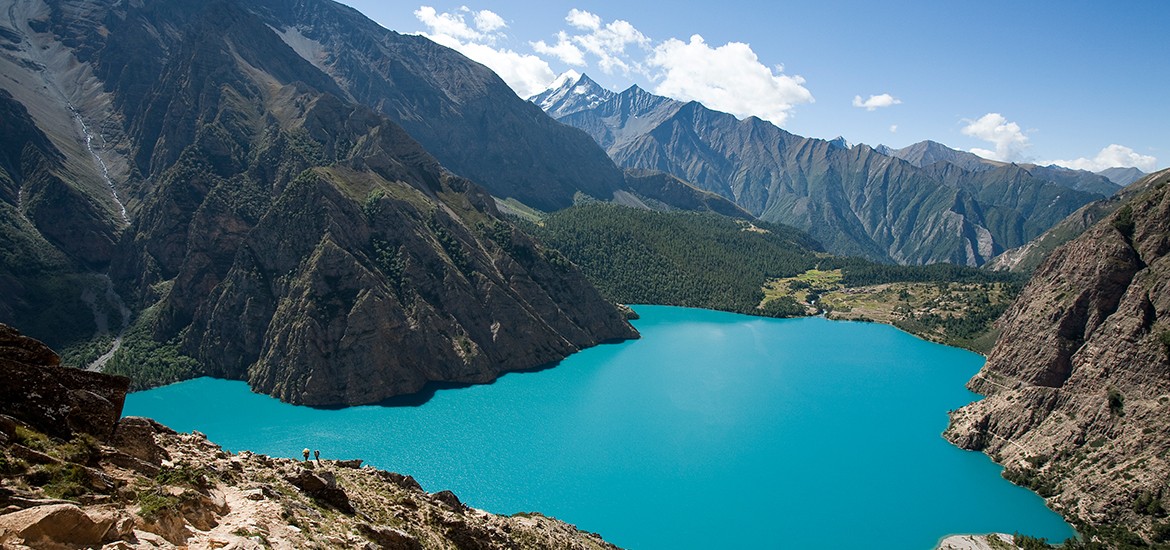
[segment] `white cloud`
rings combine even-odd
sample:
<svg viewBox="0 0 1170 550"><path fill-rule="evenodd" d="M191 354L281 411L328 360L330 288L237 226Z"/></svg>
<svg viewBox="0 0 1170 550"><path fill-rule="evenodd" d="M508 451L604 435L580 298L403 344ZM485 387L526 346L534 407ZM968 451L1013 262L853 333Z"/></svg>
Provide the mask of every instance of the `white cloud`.
<svg viewBox="0 0 1170 550"><path fill-rule="evenodd" d="M898 125L896 124L889 126L889 132L892 133L896 133L898 130Z"/></svg>
<svg viewBox="0 0 1170 550"><path fill-rule="evenodd" d="M455 49L469 58L486 66L496 73L521 97L529 97L544 90L556 75L546 61L535 55L519 53L508 48L497 48L492 45L504 36L502 31L507 26L502 17L488 10L474 11L464 7L456 13L447 12L439 13L431 6L421 6L413 14L430 30L420 34L442 45ZM467 24L464 13L471 13L474 27Z"/></svg>
<svg viewBox="0 0 1170 550"><path fill-rule="evenodd" d="M713 109L728 112L741 117L754 115L779 125L784 124L795 105L814 102L812 94L803 85L805 81L802 77L785 75L781 65L774 70L762 64L747 43L733 42L712 49L697 33L687 43L671 38L655 47L647 65L661 71L654 79L661 79L655 88L655 93L681 100L696 100Z"/></svg>
<svg viewBox="0 0 1170 550"><path fill-rule="evenodd" d="M566 21L574 27L583 30L596 30L600 29L601 20L599 16L586 11L572 8L566 18Z"/></svg>
<svg viewBox="0 0 1170 550"><path fill-rule="evenodd" d="M1024 152L1031 146L1029 139L1015 122L1010 122L999 113L989 113L976 120L963 120L969 124L961 129L962 133L994 144L995 149L971 148L970 152L988 159L1007 162L1025 161Z"/></svg>
<svg viewBox="0 0 1170 550"><path fill-rule="evenodd" d="M558 33L558 42L556 46L549 46L542 41L532 44L537 51L555 55L567 63L573 64L572 60L578 60L577 53L589 53L597 58L598 67L605 73L610 74L616 69L626 73L637 67L629 58L626 49L630 46L648 47L651 41L628 21L616 20L603 24L600 17L590 12L573 8L564 20L571 26L585 32L572 35L562 32ZM584 64L583 54L580 65Z"/></svg>
<svg viewBox="0 0 1170 550"><path fill-rule="evenodd" d="M879 108L889 107L893 105L901 104L903 102L887 93L877 95L872 95L867 99L863 101L860 95L855 96L852 103L853 107L864 108L868 111L873 111Z"/></svg>
<svg viewBox="0 0 1170 550"><path fill-rule="evenodd" d="M577 66L584 66L586 63L584 55L580 48L573 44L569 36L563 30L557 33L557 44L550 46L542 40L530 44L538 54L551 55L570 65Z"/></svg>
<svg viewBox="0 0 1170 550"><path fill-rule="evenodd" d="M1072 160L1055 160L1042 162L1045 164L1054 164L1074 169L1086 170L1095 172L1114 167L1135 167L1145 172L1153 172L1157 166L1157 159L1152 156L1139 154L1131 148L1116 144L1112 144L1102 149L1093 159L1083 157Z"/></svg>
<svg viewBox="0 0 1170 550"><path fill-rule="evenodd" d="M467 24L462 14L456 13L437 13L432 6L420 6L414 13L415 17L430 29L431 34L447 36L461 40L484 40L488 38L485 34L473 28Z"/></svg>
<svg viewBox="0 0 1170 550"><path fill-rule="evenodd" d="M493 33L507 27L507 25L503 18L497 14L489 10L482 10L475 13L474 18L476 29L485 33Z"/></svg>

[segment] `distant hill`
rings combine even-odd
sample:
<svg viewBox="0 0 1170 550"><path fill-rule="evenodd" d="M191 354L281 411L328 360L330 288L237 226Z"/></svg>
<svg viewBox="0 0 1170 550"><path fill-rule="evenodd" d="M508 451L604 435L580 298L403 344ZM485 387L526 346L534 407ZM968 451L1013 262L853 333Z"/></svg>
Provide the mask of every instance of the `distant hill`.
<svg viewBox="0 0 1170 550"><path fill-rule="evenodd" d="M1109 179L1119 186L1127 186L1147 175L1142 170L1132 167L1113 167L1098 172L1096 173Z"/></svg>
<svg viewBox="0 0 1170 550"><path fill-rule="evenodd" d="M596 92L573 94L583 82L587 90L596 90L584 75L536 97L558 99L552 108L564 114L558 119L591 135L621 167L663 171L730 200L762 220L787 224L805 230L831 252L907 264L946 262L977 266L1008 248L1020 246L1084 204L1103 196L1098 193L1075 190L1019 169L996 172L995 165L976 173L959 167L928 169L881 153L865 145L850 146L843 140L829 141L800 137L754 117L743 120L709 109L696 102L685 103L652 94L635 86L613 95Z"/></svg>
<svg viewBox="0 0 1170 550"><path fill-rule="evenodd" d="M900 149L893 149L880 144L876 149L883 154L905 160L918 167L924 167L939 162L948 162L970 172L988 170L1008 164L983 158L972 153L953 149L935 141L925 140Z"/></svg>

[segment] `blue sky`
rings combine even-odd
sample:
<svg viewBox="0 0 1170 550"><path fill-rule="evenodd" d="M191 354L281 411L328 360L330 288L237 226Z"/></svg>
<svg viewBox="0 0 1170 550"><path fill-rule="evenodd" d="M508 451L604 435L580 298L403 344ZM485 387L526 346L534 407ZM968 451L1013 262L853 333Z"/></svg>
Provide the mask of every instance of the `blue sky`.
<svg viewBox="0 0 1170 550"><path fill-rule="evenodd" d="M739 116L758 115L796 134L902 147L927 138L1001 160L1062 164L1096 170L1111 165L1135 165L1147 171L1170 165L1170 43L1164 28L1170 21L1170 2L1159 0L1102 2L952 1L879 3L870 1L774 2L677 0L669 3L555 0L538 3L489 0L477 3L385 3L373 0L345 0L385 27L404 33L422 33L494 68L521 96L533 93L565 69L580 71L617 92L634 83L650 91L684 100L692 99Z"/></svg>

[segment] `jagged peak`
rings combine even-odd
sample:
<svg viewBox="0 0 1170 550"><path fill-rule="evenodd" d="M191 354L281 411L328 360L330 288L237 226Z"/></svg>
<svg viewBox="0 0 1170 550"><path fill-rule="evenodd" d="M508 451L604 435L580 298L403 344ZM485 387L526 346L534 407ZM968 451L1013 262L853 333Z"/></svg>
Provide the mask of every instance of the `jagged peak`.
<svg viewBox="0 0 1170 550"><path fill-rule="evenodd" d="M588 78L581 73L576 72L575 70L570 69L557 76L554 80L548 87L549 90L554 90L566 87L571 87L579 82L583 77Z"/></svg>
<svg viewBox="0 0 1170 550"><path fill-rule="evenodd" d="M557 77L548 89L529 98L528 101L534 103L551 116L555 118L560 118L576 112L593 108L614 96L614 92L605 88L584 74L569 69Z"/></svg>
<svg viewBox="0 0 1170 550"><path fill-rule="evenodd" d="M836 138L829 140L830 145L836 147L847 150L852 149L853 145L845 138L839 135Z"/></svg>

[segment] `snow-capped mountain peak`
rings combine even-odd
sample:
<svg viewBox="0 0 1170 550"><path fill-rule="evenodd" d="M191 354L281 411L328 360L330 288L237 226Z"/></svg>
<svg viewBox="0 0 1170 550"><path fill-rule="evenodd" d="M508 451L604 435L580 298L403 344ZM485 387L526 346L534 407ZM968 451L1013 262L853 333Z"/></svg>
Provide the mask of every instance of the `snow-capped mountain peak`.
<svg viewBox="0 0 1170 550"><path fill-rule="evenodd" d="M615 95L612 91L606 89L585 75L569 70L559 76L554 80L549 89L534 96L529 99L552 117L559 118L575 112L593 108Z"/></svg>

